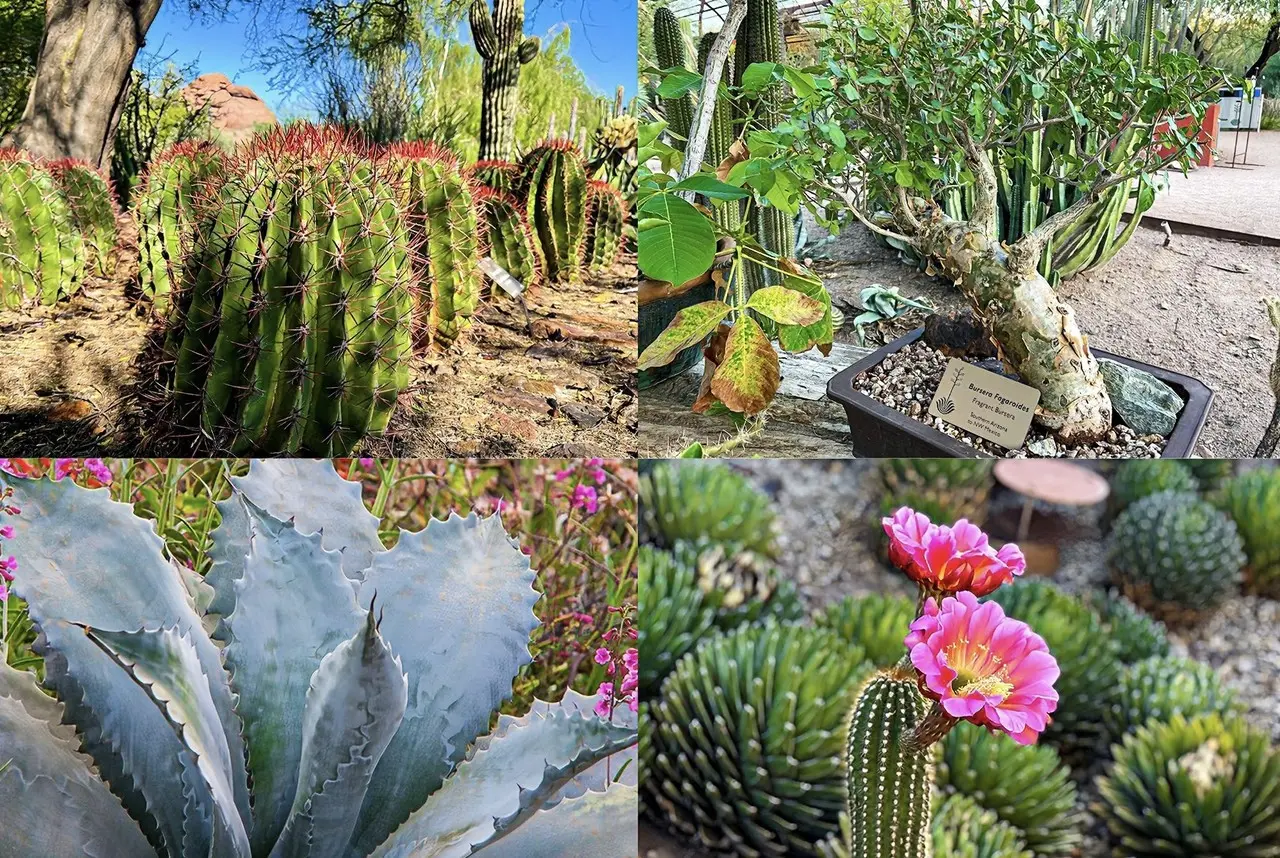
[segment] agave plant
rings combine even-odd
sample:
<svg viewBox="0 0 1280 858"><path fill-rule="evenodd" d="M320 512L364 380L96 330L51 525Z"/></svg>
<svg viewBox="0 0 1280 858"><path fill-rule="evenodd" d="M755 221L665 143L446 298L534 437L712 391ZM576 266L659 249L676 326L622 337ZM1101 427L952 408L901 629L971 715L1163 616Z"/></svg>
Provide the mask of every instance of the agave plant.
<svg viewBox="0 0 1280 858"><path fill-rule="evenodd" d="M24 573L15 585L38 629L50 699L25 672L0 668L0 802L8 818L0 830L0 854L252 858L299 856L634 856L636 716L625 708L610 721L594 714L595 699L571 693L558 703L537 702L523 717L501 716L487 736L493 713L510 694L512 677L529 661L528 636L537 625L531 564L495 518L451 516L384 548L356 485L342 480L327 461L255 462L219 507L223 521L212 536L211 570L205 579L168 560L153 527L107 493L43 479L16 484L24 513L15 519Z"/></svg>

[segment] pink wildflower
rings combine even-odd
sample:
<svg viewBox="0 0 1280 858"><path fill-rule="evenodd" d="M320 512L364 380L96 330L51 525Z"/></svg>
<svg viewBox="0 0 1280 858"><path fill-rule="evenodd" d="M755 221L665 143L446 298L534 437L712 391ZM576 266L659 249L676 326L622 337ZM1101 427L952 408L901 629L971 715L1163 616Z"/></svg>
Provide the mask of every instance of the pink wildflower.
<svg viewBox="0 0 1280 858"><path fill-rule="evenodd" d="M360 466L367 469L373 468L375 463L375 459L370 457L362 457L357 460Z"/></svg>
<svg viewBox="0 0 1280 858"><path fill-rule="evenodd" d="M14 529L12 525L0 526L0 538L11 540L14 539L15 533Z"/></svg>
<svg viewBox="0 0 1280 858"><path fill-rule="evenodd" d="M610 717L612 713L613 701L613 683L609 682L602 682L597 690L597 701L595 705L594 710L598 716L605 718Z"/></svg>
<svg viewBox="0 0 1280 858"><path fill-rule="evenodd" d="M612 659L612 654L609 649L602 647L596 650L594 654L594 661L598 664L602 665L609 664Z"/></svg>
<svg viewBox="0 0 1280 858"><path fill-rule="evenodd" d="M596 490L592 487L582 484L578 484L574 489L572 497L572 508L583 508L588 514L595 514L599 508L598 496Z"/></svg>
<svg viewBox="0 0 1280 858"><path fill-rule="evenodd" d="M1019 744L1034 744L1057 706L1058 695L1053 686L1061 672L1043 640L1024 623L1006 616L997 602L980 603L973 593L962 592L942 600L941 608L933 597L926 601L923 615L913 622L905 641L912 662L922 677L922 692L936 701L950 718L967 720L1008 734Z"/></svg>
<svg viewBox="0 0 1280 858"><path fill-rule="evenodd" d="M889 554L891 562L929 592L944 595L968 590L978 596L986 595L1024 573L1027 564L1021 550L1010 542L997 551L991 548L987 534L964 518L949 526L932 524L928 516L903 506L893 516L882 518L882 525L890 540Z"/></svg>

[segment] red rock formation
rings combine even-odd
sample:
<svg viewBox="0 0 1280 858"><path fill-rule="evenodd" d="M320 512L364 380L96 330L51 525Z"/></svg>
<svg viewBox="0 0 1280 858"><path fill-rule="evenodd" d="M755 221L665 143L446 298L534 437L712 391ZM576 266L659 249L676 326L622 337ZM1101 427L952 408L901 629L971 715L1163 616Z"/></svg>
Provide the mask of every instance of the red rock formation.
<svg viewBox="0 0 1280 858"><path fill-rule="evenodd" d="M276 125L278 121L274 114L261 98L248 87L234 84L224 75L217 72L199 76L182 90L183 97L190 109L198 110L206 106L211 127L220 133L231 143L240 143L253 135L256 126L265 124Z"/></svg>

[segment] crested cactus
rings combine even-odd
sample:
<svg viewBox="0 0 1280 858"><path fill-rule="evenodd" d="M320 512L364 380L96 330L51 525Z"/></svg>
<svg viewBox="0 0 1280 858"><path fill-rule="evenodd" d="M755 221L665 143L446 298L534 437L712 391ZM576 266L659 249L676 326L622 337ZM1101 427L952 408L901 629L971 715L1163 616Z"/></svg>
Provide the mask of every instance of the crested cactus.
<svg viewBox="0 0 1280 858"><path fill-rule="evenodd" d="M521 162L521 182L525 197L526 214L539 242L549 281L554 284L579 280L587 223L587 177L580 153L572 142L561 140L548 140L529 152Z"/></svg>
<svg viewBox="0 0 1280 858"><path fill-rule="evenodd" d="M226 153L213 143L186 141L167 149L148 165L140 187L134 194L133 214L139 230L139 275L142 293L151 300L159 311L165 312L169 304L170 293L180 285L182 264L194 251L196 223L215 209L216 190L225 176Z"/></svg>
<svg viewBox="0 0 1280 858"><path fill-rule="evenodd" d="M1145 497L1163 491L1197 492L1200 487L1197 479L1186 463L1176 460L1157 459L1153 460L1129 460L1121 462L1111 480L1111 504L1113 513L1118 514L1131 504Z"/></svg>
<svg viewBox="0 0 1280 858"><path fill-rule="evenodd" d="M931 795L935 773L928 747L916 741L916 731L930 707L919 691L916 672L907 666L877 673L865 683L850 714L846 757L848 768L848 812L850 821L852 858L928 858L931 854Z"/></svg>
<svg viewBox="0 0 1280 858"><path fill-rule="evenodd" d="M604 182L589 181L587 191L587 231L585 244L584 261L590 271L596 272L610 268L615 263L622 248L623 231L628 217L626 200L618 189Z"/></svg>
<svg viewBox="0 0 1280 858"><path fill-rule="evenodd" d="M642 476L640 484L641 510L641 536L644 541L668 548L683 540L693 542L703 541L733 545L771 558L775 553L775 515L768 497L757 489L744 477L725 465L714 463L669 462L656 464L650 472Z"/></svg>
<svg viewBox="0 0 1280 858"><path fill-rule="evenodd" d="M327 461L255 461L220 506L221 523L211 536L212 570L203 579L173 564L153 526L103 491L82 489L69 480L23 480L15 488L24 512L15 523L23 549L23 575L15 584L40 631L50 697L39 691L32 676L0 665L0 794L9 823L0 829L0 854L262 858L269 855L338 856L478 855L488 857L585 855L624 858L635 850L635 788L609 776L634 758L638 730L629 709L607 722L590 711L596 700L569 692L560 703L536 702L524 717L500 716L490 734L491 715L510 694L512 679L529 660L528 637L536 627L534 572L496 517L436 520L385 550L356 485L342 480ZM93 563L84 562L84 545L93 541Z"/></svg>
<svg viewBox="0 0 1280 858"><path fill-rule="evenodd" d="M910 598L876 593L861 597L847 597L826 607L814 620L816 625L834 630L841 639L862 646L869 660L879 668L891 667L904 657L907 652L904 642L912 621L916 618L916 602Z"/></svg>
<svg viewBox="0 0 1280 858"><path fill-rule="evenodd" d="M469 21L473 42L482 60L482 98L480 140L480 159L506 159L514 155L515 143L514 128L518 106L518 88L521 66L532 61L540 50L540 41L536 36L524 37L524 0L494 0L492 12L486 0L473 0L469 12Z"/></svg>
<svg viewBox="0 0 1280 858"><path fill-rule="evenodd" d="M1056 751L1049 745L1020 745L1003 736L994 735L980 727L968 723L959 725L942 740L942 752L936 766L936 782L942 794L963 796L995 814L1000 821L1013 827L1035 856L1068 856L1076 854L1081 844L1083 819L1076 805L1077 789L1068 767L1062 763Z"/></svg>
<svg viewBox="0 0 1280 858"><path fill-rule="evenodd" d="M661 69L688 69L689 63L685 41L678 19L670 9L664 6L653 11L653 34L656 59ZM663 114L666 119L668 130L681 141L688 140L695 111L694 95L688 92L676 97L663 99Z"/></svg>
<svg viewBox="0 0 1280 858"><path fill-rule="evenodd" d="M1110 741L1115 742L1152 720L1166 721L1176 714L1189 718L1212 713L1228 716L1235 710L1234 693L1222 684L1214 668L1201 662L1174 657L1156 656L1127 667L1121 675L1117 693L1104 717Z"/></svg>
<svg viewBox="0 0 1280 858"><path fill-rule="evenodd" d="M858 649L840 642L831 632L770 621L711 638L680 660L662 686L660 695L649 700L650 732L649 762L642 785L648 805L670 826L697 846L722 854L742 856L815 856L815 844L837 830L839 815L845 806L843 728L857 683L870 671Z"/></svg>
<svg viewBox="0 0 1280 858"><path fill-rule="evenodd" d="M510 194L482 185L475 194L475 200L483 221L490 258L523 284L527 290L535 290L543 278L543 266L540 254L540 248L518 200Z"/></svg>
<svg viewBox="0 0 1280 858"><path fill-rule="evenodd" d="M1162 623L1148 616L1121 595L1107 594L1100 599L1091 601L1090 605L1096 610L1103 623L1107 636L1115 643L1117 657L1122 664L1132 664L1154 656L1167 655L1170 648L1166 629Z"/></svg>
<svg viewBox="0 0 1280 858"><path fill-rule="evenodd" d="M413 242L401 198L400 169L368 156L342 135L327 129L301 127L272 133L244 149L219 192L217 215L202 221L194 252L183 268L183 286L171 309L169 350L174 362L171 385L180 425L191 425L193 416L215 446L237 453L256 451L342 455L367 434L384 430L400 393L407 385L415 272L411 265Z"/></svg>
<svg viewBox="0 0 1280 858"><path fill-rule="evenodd" d="M1275 813L1280 804L1280 752L1271 746L1265 733L1246 724L1241 718L1209 715L1188 719L1178 715L1165 722L1154 721L1127 736L1114 750L1115 761L1098 781L1100 800L1092 807L1111 831L1116 858L1154 858L1173 855L1206 858L1251 858L1280 855L1280 824Z"/></svg>
<svg viewBox="0 0 1280 858"><path fill-rule="evenodd" d="M69 206L73 226L83 237L88 255L88 263L96 274L108 277L113 269L116 232L117 205L110 181L101 171L87 164L70 159L49 163L49 169Z"/></svg>
<svg viewBox="0 0 1280 858"><path fill-rule="evenodd" d="M50 170L18 149L0 149L0 306L13 310L30 300L49 305L76 293L82 284L86 262L83 236L75 227L73 212Z"/></svg>
<svg viewBox="0 0 1280 858"><path fill-rule="evenodd" d="M393 167L399 174L412 246L411 260L421 269L422 294L419 299L418 326L427 343L447 347L470 325L479 301L482 277L478 264L481 253L480 228L472 183L450 151L435 144L399 143L387 153Z"/></svg>
<svg viewBox="0 0 1280 858"><path fill-rule="evenodd" d="M1215 504L1232 518L1243 541L1247 562L1245 573L1246 587L1250 591L1269 598L1280 599L1280 519L1280 472L1272 468L1262 467L1243 474L1227 482L1215 499Z"/></svg>
<svg viewBox="0 0 1280 858"><path fill-rule="evenodd" d="M1187 625L1218 607L1239 585L1246 556L1235 524L1226 515L1193 494L1169 491L1153 494L1129 506L1113 523L1108 554L1115 582L1132 602L1166 623Z"/></svg>
<svg viewBox="0 0 1280 858"><path fill-rule="evenodd" d="M950 524L962 518L980 526L986 520L988 502L993 485L993 462L981 459L882 459L879 464L879 473L883 488L881 511L888 514L905 505L927 515L937 524Z"/></svg>

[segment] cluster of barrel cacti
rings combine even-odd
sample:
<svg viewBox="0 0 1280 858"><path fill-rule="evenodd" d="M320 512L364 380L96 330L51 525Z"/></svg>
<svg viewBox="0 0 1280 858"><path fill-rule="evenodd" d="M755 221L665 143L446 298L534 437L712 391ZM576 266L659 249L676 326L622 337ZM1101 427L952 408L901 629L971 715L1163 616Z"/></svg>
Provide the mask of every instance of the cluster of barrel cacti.
<svg viewBox="0 0 1280 858"><path fill-rule="evenodd" d="M0 149L0 307L14 309L33 302L48 305L77 293L87 274L108 275L114 258L116 205L109 181L99 170L71 159L45 163L17 149Z"/></svg>

